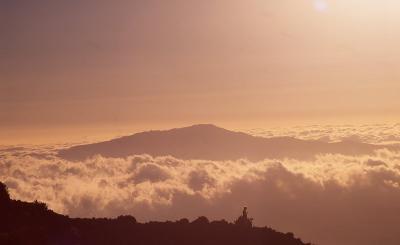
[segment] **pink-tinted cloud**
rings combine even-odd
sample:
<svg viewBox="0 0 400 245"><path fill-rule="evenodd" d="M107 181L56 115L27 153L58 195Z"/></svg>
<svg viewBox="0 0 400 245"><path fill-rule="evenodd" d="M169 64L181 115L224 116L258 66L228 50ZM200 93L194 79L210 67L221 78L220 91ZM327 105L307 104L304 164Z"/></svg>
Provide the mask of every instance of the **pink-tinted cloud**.
<svg viewBox="0 0 400 245"><path fill-rule="evenodd" d="M400 124L378 124L356 125L311 125L307 126L285 127L271 128L267 129L261 128L256 128L245 131L255 136L272 137L288 136L306 140L319 140L325 142L352 141L373 144L387 144L400 143Z"/></svg>

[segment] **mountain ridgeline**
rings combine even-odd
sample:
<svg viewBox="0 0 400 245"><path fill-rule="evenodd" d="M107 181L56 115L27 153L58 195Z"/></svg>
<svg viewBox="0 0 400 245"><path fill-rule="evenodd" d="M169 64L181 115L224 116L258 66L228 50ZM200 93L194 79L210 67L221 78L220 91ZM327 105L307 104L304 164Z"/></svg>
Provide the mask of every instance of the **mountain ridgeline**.
<svg viewBox="0 0 400 245"><path fill-rule="evenodd" d="M96 155L101 155L105 157L125 157L137 154L148 154L154 156L165 156L169 155L181 159L227 160L248 159L252 161L259 161L268 158L293 158L306 160L314 158L316 155L328 153L334 154L355 155L370 154L375 150L385 148L398 149L398 146L391 145L387 146L369 144L349 141L330 143L313 140L302 140L289 137L282 137L268 138L252 136L244 133L231 131L207 124L193 126L162 131L149 131L119 138L104 142L76 146L66 149L60 150L58 154L61 158L74 161L87 159Z"/></svg>
<svg viewBox="0 0 400 245"><path fill-rule="evenodd" d="M22 244L39 245L111 245L126 245L130 244L151 245L242 245L250 244L255 245L307 245L290 233L281 233L266 227L262 228L252 227L245 208L242 216L233 224L225 221L210 221L205 217L201 217L191 222L185 218L175 222L151 222L143 224L137 222L133 216L120 216L115 219L100 218L85 219L77 218L73 219L56 213L48 209L45 203L37 202L29 203L10 199L6 186L0 182L0 245L18 245Z"/></svg>

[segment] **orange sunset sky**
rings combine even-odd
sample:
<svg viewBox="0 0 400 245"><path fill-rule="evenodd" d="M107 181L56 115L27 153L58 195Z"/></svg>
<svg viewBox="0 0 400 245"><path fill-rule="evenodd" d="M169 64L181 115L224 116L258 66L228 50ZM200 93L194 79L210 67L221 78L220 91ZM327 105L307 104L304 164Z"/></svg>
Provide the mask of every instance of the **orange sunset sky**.
<svg viewBox="0 0 400 245"><path fill-rule="evenodd" d="M214 123L231 129L262 126L319 123L360 123L397 122L400 116L400 31L400 2L393 0L281 0L277 1L257 0L229 0L207 1L184 0L86 1L6 1L0 1L0 144L55 142L71 139L79 140L88 135L113 135L146 129L171 127L199 123Z"/></svg>

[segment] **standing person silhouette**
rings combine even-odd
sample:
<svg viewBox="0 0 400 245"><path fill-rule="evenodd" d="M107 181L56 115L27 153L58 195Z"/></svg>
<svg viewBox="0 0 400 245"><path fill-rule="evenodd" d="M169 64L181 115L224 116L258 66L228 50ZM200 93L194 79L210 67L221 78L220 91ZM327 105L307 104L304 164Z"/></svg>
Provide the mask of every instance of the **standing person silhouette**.
<svg viewBox="0 0 400 245"><path fill-rule="evenodd" d="M244 207L242 217L247 220L247 214L248 216L247 208L248 207Z"/></svg>
<svg viewBox="0 0 400 245"><path fill-rule="evenodd" d="M236 219L234 223L237 225L239 225L243 227L252 227L252 223L253 219L252 218L248 218L248 216L247 207L244 207L242 214L239 218Z"/></svg>

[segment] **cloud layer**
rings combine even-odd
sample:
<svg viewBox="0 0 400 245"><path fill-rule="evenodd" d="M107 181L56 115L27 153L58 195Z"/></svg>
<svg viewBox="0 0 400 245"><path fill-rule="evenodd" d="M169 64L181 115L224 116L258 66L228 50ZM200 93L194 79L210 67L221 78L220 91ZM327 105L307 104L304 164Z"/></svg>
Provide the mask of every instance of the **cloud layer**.
<svg viewBox="0 0 400 245"><path fill-rule="evenodd" d="M400 143L400 123L395 124L382 124L350 125L320 125L300 126L287 128L283 127L267 129L257 128L245 131L253 135L268 137L287 136L296 137L294 138L309 140L320 140L326 142L334 142L350 140L351 141L374 144L379 144Z"/></svg>
<svg viewBox="0 0 400 245"><path fill-rule="evenodd" d="M31 201L36 199L48 203L50 208L73 217L110 217L122 214L132 214L141 221L154 220L177 219L183 217L194 218L200 215L205 215L213 219L224 219L232 220L239 214L243 206L247 205L257 225L267 225L282 231L292 231L306 240L328 245L339 244L349 245L364 244L398 244L400 240L397 227L400 221L400 153L383 150L378 151L373 154L356 157L330 154L318 156L314 161L302 161L294 159L277 160L269 159L258 162L251 162L246 160L232 161L222 161L182 160L167 156L154 158L148 155L138 155L125 158L106 158L98 156L82 162L71 162L57 158L51 148L30 149L26 148L9 148L0 150L0 179L8 185L13 198Z"/></svg>

